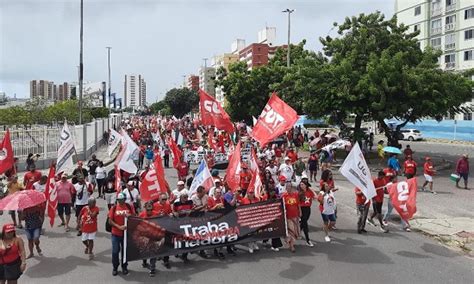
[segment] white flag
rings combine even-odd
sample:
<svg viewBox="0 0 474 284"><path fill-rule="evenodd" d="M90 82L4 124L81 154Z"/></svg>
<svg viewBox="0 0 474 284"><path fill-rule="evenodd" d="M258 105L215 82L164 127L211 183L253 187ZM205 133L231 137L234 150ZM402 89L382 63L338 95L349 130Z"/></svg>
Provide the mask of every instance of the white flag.
<svg viewBox="0 0 474 284"><path fill-rule="evenodd" d="M258 120L257 121L257 117L256 119L253 115L252 118L253 126L255 126L256 125Z"/></svg>
<svg viewBox="0 0 474 284"><path fill-rule="evenodd" d="M199 186L204 186L206 190L209 190L214 184L212 177L206 162L204 158L200 164L195 175L192 183L189 189L189 196L193 195L196 191Z"/></svg>
<svg viewBox="0 0 474 284"><path fill-rule="evenodd" d="M69 130L67 123L65 122L62 130L60 134L60 145L58 151L58 156L56 164L56 173L61 173L68 169L72 169L73 165L73 161L72 157L75 153L75 147L71 132Z"/></svg>
<svg viewBox="0 0 474 284"><path fill-rule="evenodd" d="M112 154L120 144L122 139L122 137L118 132L113 129L110 129L110 133L108 141L108 153L109 157L113 155Z"/></svg>
<svg viewBox="0 0 474 284"><path fill-rule="evenodd" d="M139 152L139 148L136 144L128 135L125 131L122 131L122 148L116 160L115 166L116 164L120 170L121 169L129 173L133 174L137 173L138 169L133 160L138 160Z"/></svg>
<svg viewBox="0 0 474 284"><path fill-rule="evenodd" d="M351 151L345 160L343 164L339 170L341 174L349 180L352 184L361 189L368 201L376 195L376 191L372 179L369 167L368 166L361 151L359 144L356 142Z"/></svg>
<svg viewBox="0 0 474 284"><path fill-rule="evenodd" d="M322 148L322 150L328 151L328 152L335 149L343 149L347 146L350 146L352 142L340 139Z"/></svg>

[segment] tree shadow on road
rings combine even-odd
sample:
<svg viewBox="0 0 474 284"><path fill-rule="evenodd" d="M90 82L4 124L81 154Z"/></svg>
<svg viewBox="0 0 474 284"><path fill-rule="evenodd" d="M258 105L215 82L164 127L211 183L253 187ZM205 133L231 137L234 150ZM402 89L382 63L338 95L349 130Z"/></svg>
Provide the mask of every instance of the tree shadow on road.
<svg viewBox="0 0 474 284"><path fill-rule="evenodd" d="M425 252L433 254L438 256L447 257L455 257L460 255L452 251L447 248L440 245L437 245L428 243L424 243L421 247Z"/></svg>
<svg viewBox="0 0 474 284"><path fill-rule="evenodd" d="M409 251L400 251L395 254L405 257L418 259L431 258L433 258L427 255L424 255L416 253Z"/></svg>
<svg viewBox="0 0 474 284"><path fill-rule="evenodd" d="M25 274L32 278L49 278L54 276L63 275L75 269L79 266L97 266L93 261L88 261L83 258L75 256L69 256L65 258L61 258L42 256L39 263L30 267L26 270Z"/></svg>

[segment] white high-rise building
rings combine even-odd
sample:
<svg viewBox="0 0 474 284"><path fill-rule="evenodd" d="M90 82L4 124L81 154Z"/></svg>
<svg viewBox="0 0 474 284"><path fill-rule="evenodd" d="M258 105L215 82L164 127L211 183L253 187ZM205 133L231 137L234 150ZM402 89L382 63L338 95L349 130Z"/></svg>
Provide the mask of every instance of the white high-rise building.
<svg viewBox="0 0 474 284"><path fill-rule="evenodd" d="M125 75L124 88L124 103L125 103L124 107L142 107L146 105L146 83L142 75L135 75Z"/></svg>
<svg viewBox="0 0 474 284"><path fill-rule="evenodd" d="M417 31L421 31L417 37L422 49L429 45L442 51L442 55L439 60L440 68L447 71L460 72L474 68L474 0L395 0L395 14L397 15L399 23L403 23L408 26L410 32ZM473 120L473 113L456 115L454 118L460 120ZM474 96L473 99L468 104L474 105Z"/></svg>
<svg viewBox="0 0 474 284"><path fill-rule="evenodd" d="M205 91L209 95L214 97L215 95L215 83L216 69L212 67L210 67L202 66L199 70L199 88Z"/></svg>

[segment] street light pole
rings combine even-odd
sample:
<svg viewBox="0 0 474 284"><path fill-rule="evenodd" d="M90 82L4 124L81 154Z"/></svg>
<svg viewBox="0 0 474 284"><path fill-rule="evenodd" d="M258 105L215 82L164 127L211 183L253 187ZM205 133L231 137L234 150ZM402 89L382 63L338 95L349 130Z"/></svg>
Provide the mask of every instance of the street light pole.
<svg viewBox="0 0 474 284"><path fill-rule="evenodd" d="M287 59L287 66L289 69L290 65L290 33L291 23L290 25L291 13L292 13L296 10L292 9L287 9L282 11L284 13L288 13L288 36Z"/></svg>
<svg viewBox="0 0 474 284"><path fill-rule="evenodd" d="M110 52L112 47L106 47L108 55L108 100L109 100L107 108L111 109L110 108L111 90L111 73L110 56Z"/></svg>
<svg viewBox="0 0 474 284"><path fill-rule="evenodd" d="M83 87L83 0L81 0L80 3L80 55L79 76L79 124L82 124L82 107Z"/></svg>

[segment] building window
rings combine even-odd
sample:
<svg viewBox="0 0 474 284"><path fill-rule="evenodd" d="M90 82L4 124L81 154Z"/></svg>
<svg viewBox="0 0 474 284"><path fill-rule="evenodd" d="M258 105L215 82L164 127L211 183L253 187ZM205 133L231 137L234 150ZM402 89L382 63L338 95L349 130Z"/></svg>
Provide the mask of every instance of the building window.
<svg viewBox="0 0 474 284"><path fill-rule="evenodd" d="M419 25L414 25L414 30L415 32L419 30Z"/></svg>
<svg viewBox="0 0 474 284"><path fill-rule="evenodd" d="M473 112L467 112L469 113L464 113L463 118L465 120L472 120L472 116L473 118L472 113Z"/></svg>
<svg viewBox="0 0 474 284"><path fill-rule="evenodd" d="M471 30L466 30L465 33L465 40L469 40L473 38L474 34L474 29L469 29Z"/></svg>
<svg viewBox="0 0 474 284"><path fill-rule="evenodd" d="M455 62L455 54L447 54L449 55L445 55L445 63L451 63Z"/></svg>
<svg viewBox="0 0 474 284"><path fill-rule="evenodd" d="M415 15L416 16L421 14L421 6L417 6L419 7L415 7L415 13L414 11Z"/></svg>
<svg viewBox="0 0 474 284"><path fill-rule="evenodd" d="M467 50L469 51L465 51L464 54L464 61L469 61L473 60L473 50Z"/></svg>
<svg viewBox="0 0 474 284"><path fill-rule="evenodd" d="M445 20L445 24L447 25L452 24L454 24L456 20L456 15L451 15L453 16L447 16Z"/></svg>
<svg viewBox="0 0 474 284"><path fill-rule="evenodd" d="M465 12L465 19L467 19L474 18L474 8L469 8L471 9L466 9Z"/></svg>
<svg viewBox="0 0 474 284"><path fill-rule="evenodd" d="M451 49L455 48L455 34L453 33L445 36L445 49Z"/></svg>
<svg viewBox="0 0 474 284"><path fill-rule="evenodd" d="M438 19L431 22L431 33L434 34L438 34L442 32L442 23L441 19Z"/></svg>

